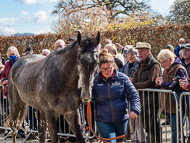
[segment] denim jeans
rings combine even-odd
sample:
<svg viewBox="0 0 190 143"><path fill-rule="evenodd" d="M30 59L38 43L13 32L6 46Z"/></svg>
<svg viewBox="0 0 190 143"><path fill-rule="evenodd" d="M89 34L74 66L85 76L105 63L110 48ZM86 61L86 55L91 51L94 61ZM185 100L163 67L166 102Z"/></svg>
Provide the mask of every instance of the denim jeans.
<svg viewBox="0 0 190 143"><path fill-rule="evenodd" d="M122 121L120 122L108 123L100 121L97 120L96 122L98 131L100 135L100 137L105 138L114 138L118 136L125 135L126 130L127 128L128 120ZM110 141L105 141L107 142L116 143L116 140L112 140ZM123 141L123 138L119 139L117 139L117 142L119 142Z"/></svg>
<svg viewBox="0 0 190 143"><path fill-rule="evenodd" d="M167 118L171 127L172 133L173 133L172 136L172 143L177 143L177 137L178 133L177 133L176 118L176 114L174 113L175 114L171 114L171 122L170 119L170 114L167 114ZM183 126L184 125L185 119L185 113L182 118L183 122ZM179 132L180 130L180 122L178 123L179 125ZM185 143L185 140L184 141Z"/></svg>

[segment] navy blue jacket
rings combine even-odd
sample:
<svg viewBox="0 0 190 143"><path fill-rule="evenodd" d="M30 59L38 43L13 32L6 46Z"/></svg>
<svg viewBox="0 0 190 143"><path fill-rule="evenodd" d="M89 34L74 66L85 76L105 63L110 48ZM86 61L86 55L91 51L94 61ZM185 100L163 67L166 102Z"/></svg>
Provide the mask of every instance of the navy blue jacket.
<svg viewBox="0 0 190 143"><path fill-rule="evenodd" d="M131 111L133 111L137 114L139 115L141 111L140 99L137 91L129 79L126 75L116 70L113 77L110 77L110 79L109 83L103 78L100 77L100 73L95 76L94 84L92 92L93 92L94 99L95 103L95 120L97 120L109 123L115 122L119 122L125 120L129 118L128 107L128 100L130 101L131 105Z"/></svg>
<svg viewBox="0 0 190 143"><path fill-rule="evenodd" d="M179 57L179 52L181 49L179 46L175 48L174 52L177 57Z"/></svg>

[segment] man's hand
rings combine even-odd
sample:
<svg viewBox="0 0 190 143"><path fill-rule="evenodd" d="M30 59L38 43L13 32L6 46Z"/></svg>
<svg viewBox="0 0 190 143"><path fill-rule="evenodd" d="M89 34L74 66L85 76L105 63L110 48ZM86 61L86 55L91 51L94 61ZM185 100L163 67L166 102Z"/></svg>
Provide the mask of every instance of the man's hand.
<svg viewBox="0 0 190 143"><path fill-rule="evenodd" d="M115 43L116 48L122 50L123 49L123 45L122 47L119 43Z"/></svg>
<svg viewBox="0 0 190 143"><path fill-rule="evenodd" d="M137 118L138 115L132 111L131 111L129 115L129 118L133 119Z"/></svg>

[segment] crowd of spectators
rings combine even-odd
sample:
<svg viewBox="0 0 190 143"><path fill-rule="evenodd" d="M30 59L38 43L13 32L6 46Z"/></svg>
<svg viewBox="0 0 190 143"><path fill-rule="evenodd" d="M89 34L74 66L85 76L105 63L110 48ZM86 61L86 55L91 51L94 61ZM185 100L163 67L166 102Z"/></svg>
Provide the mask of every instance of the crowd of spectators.
<svg viewBox="0 0 190 143"><path fill-rule="evenodd" d="M178 41L179 45L175 48L171 45L166 45L159 53L156 58L150 53L153 48L149 43L143 42L139 42L135 45L127 45L123 46L118 43L114 43L109 39L105 39L105 45L102 49L101 44L97 45L97 49L99 54L99 63L97 67L94 83L93 91L95 106L94 105L95 115L95 119L97 124L99 135L104 138L110 138L122 135L127 131L127 125L129 124L131 132L131 142L140 142L157 143L162 142L160 139L161 133L160 129L159 94L151 92L137 92L137 89L153 88L154 89L169 89L173 82L173 78L180 77L179 86L175 87L172 89L178 95L185 91L190 91L190 85L189 81L190 71L190 43L185 44L185 39L181 38ZM3 94L5 95L1 95L1 100L3 96L7 97L7 93L8 75L10 70L13 65L20 57L17 48L12 46L7 49L7 57L5 61L0 54L0 75L1 77L0 84L5 86ZM176 104L174 100L169 100L168 95L162 93L160 98L161 110L168 120L172 130L172 139L173 143L177 143L176 120ZM30 129L37 129L37 121L31 118L30 117L35 117L34 110L31 106L29 109L29 121L35 121L30 123ZM55 41L55 50L60 50L66 46L65 42L61 39ZM57 120L58 132L63 132L64 128L69 126L59 121ZM35 54L32 47L27 47L25 51L25 56L29 56ZM51 52L47 49L43 49L41 55L47 57ZM75 36L68 39L69 44L76 40ZM128 100L131 104L130 112L129 113ZM182 116L185 118L185 111ZM85 119L81 120L86 124ZM121 139L116 141L119 142L123 140ZM64 117L60 116L62 121ZM113 140L109 142L117 142ZM186 99L189 103L189 98ZM1 111L3 109L1 105Z"/></svg>

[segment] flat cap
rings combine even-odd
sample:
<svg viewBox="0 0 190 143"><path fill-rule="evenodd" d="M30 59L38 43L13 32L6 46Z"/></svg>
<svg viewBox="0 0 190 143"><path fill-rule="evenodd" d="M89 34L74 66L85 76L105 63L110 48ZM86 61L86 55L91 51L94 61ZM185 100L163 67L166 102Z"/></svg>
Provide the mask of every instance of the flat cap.
<svg viewBox="0 0 190 143"><path fill-rule="evenodd" d="M185 48L190 49L190 43L185 43L187 44L183 44L181 47L182 49Z"/></svg>
<svg viewBox="0 0 190 143"><path fill-rule="evenodd" d="M172 45L168 45L167 44L166 49L171 49L174 53L174 49Z"/></svg>
<svg viewBox="0 0 190 143"><path fill-rule="evenodd" d="M151 45L148 43L142 42L136 46L136 49L151 49Z"/></svg>

